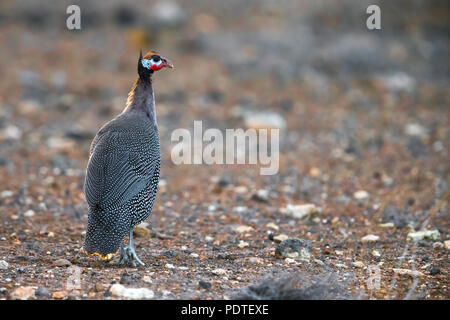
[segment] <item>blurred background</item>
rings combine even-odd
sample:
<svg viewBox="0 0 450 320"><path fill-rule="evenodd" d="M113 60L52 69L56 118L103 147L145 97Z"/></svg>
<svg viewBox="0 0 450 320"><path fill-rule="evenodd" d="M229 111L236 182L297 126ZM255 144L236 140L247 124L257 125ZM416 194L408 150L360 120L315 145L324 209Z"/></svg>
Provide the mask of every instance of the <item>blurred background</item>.
<svg viewBox="0 0 450 320"><path fill-rule="evenodd" d="M100 126L122 111L129 91L136 77L136 67L139 51L156 50L173 62L176 69L163 71L153 76L163 157L162 179L151 225L167 234L190 233L178 240L201 246L193 240L209 235L230 251L239 250L244 256L274 254L263 250L268 222L274 222L282 229L274 232L310 239L322 249L347 247L347 241L356 241L367 233L382 232L371 229L380 222L392 222L399 229L381 237L393 241L381 244L393 253L406 242L405 224L417 229L426 220L430 229L439 229L442 242L449 236L448 211L439 207L431 218L428 214L435 205L448 198L450 122L449 57L449 1L308 0L304 1L271 0L183 1L21 1L0 0L0 213L2 217L1 257L19 256L35 249L37 258L46 252L45 244L34 244L39 237L47 239L50 232L57 233L55 254L71 256L81 245L87 210L82 188L90 143ZM177 128L193 129L193 120L203 120L203 128L280 127L280 172L274 176L261 177L256 166L174 165L170 159L170 133ZM321 208L320 220L306 224L286 215L286 204L312 203ZM249 224L262 232L248 248L237 249L236 244L242 239L227 228L234 224ZM66 9L72 3L81 7L81 30L68 30ZM381 30L368 30L366 9L372 3L381 7ZM446 290L436 285L432 288L434 297L449 297ZM355 253L372 260L357 248L343 256L355 260ZM393 298L394 294L378 294L383 298ZM172 241L158 244L173 247Z"/></svg>

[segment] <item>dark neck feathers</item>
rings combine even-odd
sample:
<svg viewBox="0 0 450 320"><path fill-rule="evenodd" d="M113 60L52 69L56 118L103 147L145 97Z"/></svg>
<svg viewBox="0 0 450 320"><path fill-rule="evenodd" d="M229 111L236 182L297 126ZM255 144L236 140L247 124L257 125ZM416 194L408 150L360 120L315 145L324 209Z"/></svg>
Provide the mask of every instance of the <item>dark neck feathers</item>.
<svg viewBox="0 0 450 320"><path fill-rule="evenodd" d="M133 86L129 94L127 99L126 106L123 112L137 112L142 113L150 118L155 125L157 124L156 117L156 113L154 97L151 78L143 79L142 77L138 77Z"/></svg>

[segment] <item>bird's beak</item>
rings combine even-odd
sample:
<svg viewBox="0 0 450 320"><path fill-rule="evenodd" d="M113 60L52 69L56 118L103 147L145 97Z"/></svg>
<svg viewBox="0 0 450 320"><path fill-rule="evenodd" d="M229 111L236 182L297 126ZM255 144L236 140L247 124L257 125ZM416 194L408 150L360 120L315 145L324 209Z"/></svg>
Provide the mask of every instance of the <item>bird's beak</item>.
<svg viewBox="0 0 450 320"><path fill-rule="evenodd" d="M171 61L167 59L163 58L163 65L164 63L163 67L174 68L174 67Z"/></svg>

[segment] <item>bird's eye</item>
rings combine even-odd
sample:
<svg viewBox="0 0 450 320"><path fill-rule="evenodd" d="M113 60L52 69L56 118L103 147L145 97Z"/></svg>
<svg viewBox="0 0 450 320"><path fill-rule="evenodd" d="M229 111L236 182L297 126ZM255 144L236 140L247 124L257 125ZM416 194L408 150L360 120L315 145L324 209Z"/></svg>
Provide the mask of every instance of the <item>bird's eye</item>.
<svg viewBox="0 0 450 320"><path fill-rule="evenodd" d="M155 56L151 59L155 62L158 62L162 59L158 56Z"/></svg>

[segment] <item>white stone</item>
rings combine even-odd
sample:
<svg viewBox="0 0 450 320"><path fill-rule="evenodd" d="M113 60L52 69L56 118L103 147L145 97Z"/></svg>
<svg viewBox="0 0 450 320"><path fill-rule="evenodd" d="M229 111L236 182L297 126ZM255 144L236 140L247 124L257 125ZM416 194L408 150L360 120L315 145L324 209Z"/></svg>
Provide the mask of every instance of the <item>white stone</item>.
<svg viewBox="0 0 450 320"><path fill-rule="evenodd" d="M256 196L260 199L265 201L269 200L269 191L264 189L261 189L256 192Z"/></svg>
<svg viewBox="0 0 450 320"><path fill-rule="evenodd" d="M235 230L240 233L249 232L253 231L254 229L254 228L250 226L241 225L237 227L236 226Z"/></svg>
<svg viewBox="0 0 450 320"><path fill-rule="evenodd" d="M437 240L440 238L440 234L438 230L434 229L436 230L427 230L415 232L412 232L408 233L407 238L407 239L415 242L426 239L429 240Z"/></svg>
<svg viewBox="0 0 450 320"><path fill-rule="evenodd" d="M281 235L274 236L273 238L275 242L279 242L279 243L283 241L288 239L289 238L288 236L284 234L279 234Z"/></svg>
<svg viewBox="0 0 450 320"><path fill-rule="evenodd" d="M363 190L358 190L360 191L356 191L353 195L355 199L360 200L364 200L368 198L369 197L369 193L368 192Z"/></svg>
<svg viewBox="0 0 450 320"><path fill-rule="evenodd" d="M320 208L316 207L317 206L313 204L293 205L288 204L286 208L286 213L296 219L303 219L307 217L316 213L320 212Z"/></svg>
<svg viewBox="0 0 450 320"><path fill-rule="evenodd" d="M428 136L428 130L424 127L421 125L417 123L411 123L406 125L404 130L407 135L409 136L413 136L421 138L427 138Z"/></svg>
<svg viewBox="0 0 450 320"><path fill-rule="evenodd" d="M274 230L279 230L279 226L272 222L268 223L267 222L266 227Z"/></svg>
<svg viewBox="0 0 450 320"><path fill-rule="evenodd" d="M0 270L4 270L8 269L9 265L5 260L0 260Z"/></svg>
<svg viewBox="0 0 450 320"><path fill-rule="evenodd" d="M355 267L360 268L364 268L365 266L363 262L359 261L355 261L351 263L353 264L352 265Z"/></svg>
<svg viewBox="0 0 450 320"><path fill-rule="evenodd" d="M219 268L212 270L212 273L216 275L224 275L228 272L226 270L221 268Z"/></svg>
<svg viewBox="0 0 450 320"><path fill-rule="evenodd" d="M362 238L361 237L361 241L366 242L374 242L379 240L379 236L371 234L367 235Z"/></svg>
<svg viewBox="0 0 450 320"><path fill-rule="evenodd" d="M394 268L393 270L395 274L396 273L402 275L408 275L414 277L421 277L425 275L419 271L415 270L405 269L398 268Z"/></svg>
<svg viewBox="0 0 450 320"><path fill-rule="evenodd" d="M278 128L282 129L286 127L286 122L283 117L276 113L268 111L264 111L262 112L249 112L245 114L244 119L245 124L247 128L261 129L265 128L267 129L274 128Z"/></svg>
<svg viewBox="0 0 450 320"><path fill-rule="evenodd" d="M154 297L154 293L152 290L145 288L128 288L120 284L114 284L113 286L112 284L110 291L113 296L130 299L153 299Z"/></svg>
<svg viewBox="0 0 450 320"><path fill-rule="evenodd" d="M11 140L16 140L20 139L22 135L22 131L18 127L13 125L9 125L3 130L3 134L4 138L13 139Z"/></svg>
<svg viewBox="0 0 450 320"><path fill-rule="evenodd" d="M2 190L1 197L4 198L5 198L13 196L13 192L9 190L4 190L3 192Z"/></svg>
<svg viewBox="0 0 450 320"><path fill-rule="evenodd" d="M295 260L291 258L287 258L286 257L285 262L289 264L295 263Z"/></svg>
<svg viewBox="0 0 450 320"><path fill-rule="evenodd" d="M249 243L241 240L238 245L238 247L242 249L243 248L249 247Z"/></svg>
<svg viewBox="0 0 450 320"><path fill-rule="evenodd" d="M24 215L26 217L30 217L34 216L35 212L33 210L29 210L25 212Z"/></svg>
<svg viewBox="0 0 450 320"><path fill-rule="evenodd" d="M385 228L390 228L395 226L394 223L390 222L385 223L379 224L380 227Z"/></svg>

